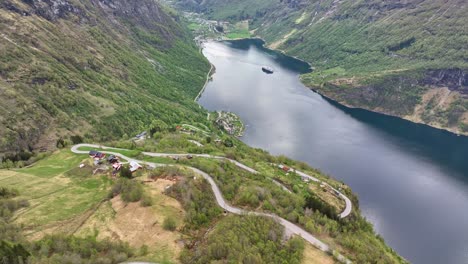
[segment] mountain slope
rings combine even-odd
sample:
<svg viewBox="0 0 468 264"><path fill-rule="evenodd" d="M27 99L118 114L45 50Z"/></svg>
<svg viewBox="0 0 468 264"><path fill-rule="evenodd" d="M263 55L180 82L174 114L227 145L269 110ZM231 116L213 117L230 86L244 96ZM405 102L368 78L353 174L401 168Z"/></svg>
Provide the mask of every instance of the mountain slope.
<svg viewBox="0 0 468 264"><path fill-rule="evenodd" d="M39 149L47 149L55 145L58 138L74 134L100 140L107 140L146 129L152 120L161 119L169 123L202 119L203 112L193 101L204 81L209 65L191 41L191 36L180 23L176 14L162 7L153 0L135 1L93 0L7 0L0 3L0 123L0 152Z"/></svg>
<svg viewBox="0 0 468 264"><path fill-rule="evenodd" d="M264 39L271 48L279 49L310 62L315 68L315 72L303 76L303 82L323 94L349 106L364 108L397 116L462 133L468 134L468 48L466 44L468 33L466 12L468 7L464 0L433 1L411 0L400 1L364 0L355 1L345 0L306 1L302 0L255 1L256 5L249 7L250 1L239 0L235 1L212 0L199 2L182 0L178 2L182 7L204 12L209 18L234 21L248 19L253 32Z"/></svg>

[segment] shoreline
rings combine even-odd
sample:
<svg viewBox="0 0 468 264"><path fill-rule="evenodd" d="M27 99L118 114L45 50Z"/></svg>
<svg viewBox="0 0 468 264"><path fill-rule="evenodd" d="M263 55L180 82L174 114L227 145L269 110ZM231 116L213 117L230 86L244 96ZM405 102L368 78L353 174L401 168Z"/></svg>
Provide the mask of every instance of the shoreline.
<svg viewBox="0 0 468 264"><path fill-rule="evenodd" d="M268 43L267 43L265 39L261 38L262 37L254 36L256 37L242 38L228 39L224 39L222 40L228 41L232 41L251 40L258 40L262 41L262 47L271 51L273 51L282 54L282 55L290 57L302 62L308 65L310 71L314 71L313 70L312 64L302 59L292 55L287 54L287 53L282 50L278 49L273 49L267 46Z"/></svg>
<svg viewBox="0 0 468 264"><path fill-rule="evenodd" d="M203 86L197 96L195 97L194 102L198 103L199 98L201 97L205 90L208 84L211 79L211 77L215 72L215 66L210 62L209 61L210 65L210 69L207 74L206 76L206 80ZM201 48L200 52L202 52L203 49Z"/></svg>
<svg viewBox="0 0 468 264"><path fill-rule="evenodd" d="M458 133L445 128L433 126L422 122L418 122L399 116L390 114L383 112L372 110L361 107L357 107L349 105L343 102L338 101L330 97L311 87L304 85L307 88L316 93L326 100L339 105L343 107L350 109L368 111L370 112L380 114L389 117L397 118L417 125L421 125L430 128L449 133L455 136L462 137L468 137L468 133L461 133L463 132Z"/></svg>
<svg viewBox="0 0 468 264"><path fill-rule="evenodd" d="M404 117L370 109L361 107L357 107L349 105L343 102L338 101L318 91L318 90L308 86L304 83L300 77L299 78L302 84L307 88L318 94L324 98L342 106L346 107L350 109L358 109L380 114L387 116L398 118L415 124L422 125L432 128L450 133L456 136L461 136L468 137L468 132L453 131L452 129L431 125L423 122L418 122ZM272 49L267 46L267 42L263 38L256 36L257 37L247 38L248 39L258 39L263 42L262 46L267 49L273 51L277 52L308 64L312 72L313 68L310 63L295 56L288 55L287 53L279 49ZM243 40L241 39L235 39L238 40ZM298 75L302 76L303 74Z"/></svg>
<svg viewBox="0 0 468 264"><path fill-rule="evenodd" d="M338 101L322 93L316 89L308 86L303 82L301 78L302 74L299 74L299 79L302 84L308 89L318 94L327 100L340 105L349 109L358 109L380 114L387 116L396 118L410 122L414 124L423 125L435 129L442 131L447 132L455 136L459 136L468 137L468 133L458 131L454 131L448 128L440 127L428 124L423 122L419 122L400 116L361 107L357 107L349 105L344 102ZM281 50L277 49L272 49L267 46L267 42L261 37L256 36L248 38L226 39L219 40L213 39L208 39L204 41L218 41L216 42L225 41L230 41L253 40L258 40L262 41L262 47L271 51L277 52L295 59L302 62L306 63L309 67L312 72L313 70L312 64L295 56L288 55L287 53ZM204 91L208 83L209 79L214 73L212 71L215 66L210 63L212 68L207 76L207 80L205 84L199 94L194 101L197 101Z"/></svg>

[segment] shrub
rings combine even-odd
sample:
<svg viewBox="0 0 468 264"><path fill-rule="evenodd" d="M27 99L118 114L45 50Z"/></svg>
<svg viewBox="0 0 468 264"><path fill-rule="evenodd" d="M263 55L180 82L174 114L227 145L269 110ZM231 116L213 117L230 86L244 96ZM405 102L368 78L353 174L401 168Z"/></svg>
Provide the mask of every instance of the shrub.
<svg viewBox="0 0 468 264"><path fill-rule="evenodd" d="M47 236L38 241L33 243L31 247L31 252L34 257L35 263L120 263L135 255L134 251L126 243L120 242L114 242L107 240L97 241L95 237L91 236L81 238L65 235L55 235L51 236Z"/></svg>
<svg viewBox="0 0 468 264"><path fill-rule="evenodd" d="M141 183L124 178L120 178L113 186L109 195L109 198L112 198L120 194L123 201L128 202L135 202L140 201L143 196L143 191L144 193L143 187Z"/></svg>
<svg viewBox="0 0 468 264"><path fill-rule="evenodd" d="M224 145L227 147L233 147L234 145L232 140L228 138L229 139L224 140Z"/></svg>
<svg viewBox="0 0 468 264"><path fill-rule="evenodd" d="M127 166L122 166L121 170L120 171L120 177L127 178L127 179L131 179L133 177L132 174L132 173L129 167Z"/></svg>
<svg viewBox="0 0 468 264"><path fill-rule="evenodd" d="M78 135L73 135L75 136L71 136L70 139L71 140L73 144L79 144L83 142L83 138L82 137Z"/></svg>
<svg viewBox="0 0 468 264"><path fill-rule="evenodd" d="M59 148L64 148L66 146L65 141L61 138L59 138L56 143L56 147Z"/></svg>
<svg viewBox="0 0 468 264"><path fill-rule="evenodd" d="M159 167L153 170L150 176L151 179L154 179L164 177L170 177L179 176L183 174L180 168L176 166L162 166L164 167Z"/></svg>
<svg viewBox="0 0 468 264"><path fill-rule="evenodd" d="M24 260L27 260L30 255L30 253L22 246L24 245L11 243L2 240L1 242L0 240L0 263L8 263L13 264L28 263Z"/></svg>
<svg viewBox="0 0 468 264"><path fill-rule="evenodd" d="M171 217L166 217L164 220L163 224L163 228L166 230L170 231L174 231L176 228L176 224L175 220Z"/></svg>
<svg viewBox="0 0 468 264"><path fill-rule="evenodd" d="M150 196L147 195L143 195L142 199L141 200L141 205L145 207L148 207L153 205L153 202Z"/></svg>

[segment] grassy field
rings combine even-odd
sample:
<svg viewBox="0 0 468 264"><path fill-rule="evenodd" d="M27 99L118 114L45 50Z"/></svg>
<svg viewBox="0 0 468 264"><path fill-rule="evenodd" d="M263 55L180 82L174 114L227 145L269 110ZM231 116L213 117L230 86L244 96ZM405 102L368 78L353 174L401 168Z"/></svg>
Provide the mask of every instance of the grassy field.
<svg viewBox="0 0 468 264"><path fill-rule="evenodd" d="M304 252L304 256L302 262L304 264L330 264L339 263L335 261L333 257L314 247L308 243L305 243Z"/></svg>
<svg viewBox="0 0 468 264"><path fill-rule="evenodd" d="M107 195L111 182L106 177L100 176L92 176L92 172L90 168L82 169L88 172L83 176L81 175L74 177L66 176L67 172L74 170L87 157L73 154L67 150L63 150L47 158L40 161L31 167L22 169L12 170L0 170L0 185L18 189L21 195L21 197L29 201L31 206L21 210L15 215L15 222L25 225L26 234L35 237L40 237L42 231L53 230L64 222L70 221L74 218L83 214L101 202Z"/></svg>
<svg viewBox="0 0 468 264"><path fill-rule="evenodd" d="M250 38L251 36L249 29L249 22L247 21L242 21L235 24L231 27L229 29L227 34L226 35L227 38L231 39L235 39Z"/></svg>
<svg viewBox="0 0 468 264"><path fill-rule="evenodd" d="M149 253L134 260L154 261L160 263L176 263L183 246L178 242L182 235L177 231L166 231L162 226L165 218L169 217L175 220L178 229L183 223L184 212L178 201L163 194L165 188L174 182L163 179L145 184L145 193L149 194L152 204L149 208L141 206L139 202L126 204L118 196L111 200L107 200L108 194L113 182L105 175L92 175L93 168L91 159L84 155L73 154L68 150L61 150L27 168L12 170L0 170L0 186L6 186L17 189L21 193L20 199L25 199L30 202L30 206L19 210L14 217L14 222L24 226L24 233L28 239L34 240L39 239L46 234L63 233L81 236L95 236L99 239L109 238L113 240L121 240L127 242L136 249L146 246ZM150 158L155 162L174 162L170 158ZM85 168L79 168L79 164L85 164ZM145 178L136 178L140 181L148 180Z"/></svg>
<svg viewBox="0 0 468 264"><path fill-rule="evenodd" d="M190 23L188 26L189 29L193 31L199 30L201 27L202 26L196 23Z"/></svg>

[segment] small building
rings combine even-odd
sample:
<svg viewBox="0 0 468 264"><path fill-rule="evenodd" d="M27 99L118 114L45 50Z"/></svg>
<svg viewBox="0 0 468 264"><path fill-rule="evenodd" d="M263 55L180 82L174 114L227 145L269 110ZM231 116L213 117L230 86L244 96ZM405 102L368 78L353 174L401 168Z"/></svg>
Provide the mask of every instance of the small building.
<svg viewBox="0 0 468 264"><path fill-rule="evenodd" d="M122 165L120 162L115 162L117 163L112 164L112 166L115 171L119 171L121 169Z"/></svg>
<svg viewBox="0 0 468 264"><path fill-rule="evenodd" d="M147 133L146 131L143 132L135 136L135 139L138 140L142 140L146 139Z"/></svg>
<svg viewBox="0 0 468 264"><path fill-rule="evenodd" d="M129 162L130 168L130 170L132 173L142 168L142 166L135 161L131 161Z"/></svg>
<svg viewBox="0 0 468 264"><path fill-rule="evenodd" d="M111 164L117 163L119 160L117 159L119 158L114 155L110 155L107 159L107 161Z"/></svg>
<svg viewBox="0 0 468 264"><path fill-rule="evenodd" d="M103 153L93 150L92 150L90 152L89 150L89 155L92 159L93 158L97 160L100 160L104 158L106 155Z"/></svg>
<svg viewBox="0 0 468 264"><path fill-rule="evenodd" d="M122 164L120 162L116 162L112 164L113 172L112 170L112 174L114 177L121 168L122 168Z"/></svg>
<svg viewBox="0 0 468 264"><path fill-rule="evenodd" d="M310 178L305 176L301 176L302 181L307 183L310 182Z"/></svg>
<svg viewBox="0 0 468 264"><path fill-rule="evenodd" d="M94 150L90 150L92 151L89 151L89 156L92 158L94 158L98 152Z"/></svg>
<svg viewBox="0 0 468 264"><path fill-rule="evenodd" d="M105 158L106 154L99 152L98 151L94 157L94 159L100 160L104 158Z"/></svg>

